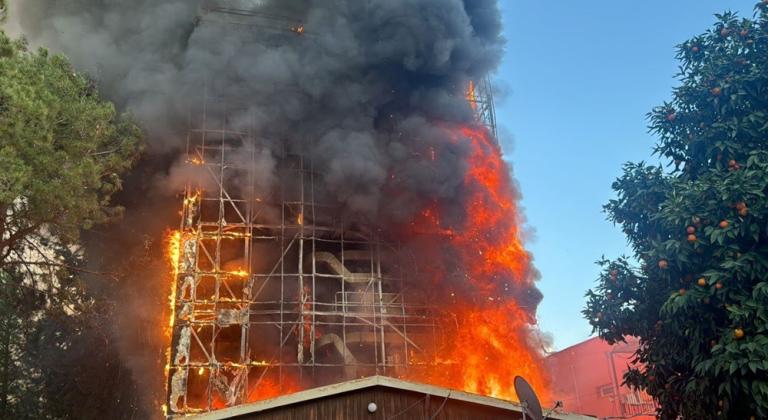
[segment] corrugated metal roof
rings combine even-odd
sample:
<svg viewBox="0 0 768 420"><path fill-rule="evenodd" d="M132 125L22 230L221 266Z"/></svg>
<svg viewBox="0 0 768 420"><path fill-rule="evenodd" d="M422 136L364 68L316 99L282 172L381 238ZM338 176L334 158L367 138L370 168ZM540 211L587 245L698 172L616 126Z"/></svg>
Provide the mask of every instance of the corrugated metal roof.
<svg viewBox="0 0 768 420"><path fill-rule="evenodd" d="M185 418L192 420L222 420L244 415L253 414L290 405L367 388L379 386L429 395L517 412L521 412L521 405L504 400L423 384L415 383L383 376L373 376L346 382L320 387L285 395L270 399L228 408ZM594 417L563 413L553 413L547 418L563 420L585 420L594 419Z"/></svg>

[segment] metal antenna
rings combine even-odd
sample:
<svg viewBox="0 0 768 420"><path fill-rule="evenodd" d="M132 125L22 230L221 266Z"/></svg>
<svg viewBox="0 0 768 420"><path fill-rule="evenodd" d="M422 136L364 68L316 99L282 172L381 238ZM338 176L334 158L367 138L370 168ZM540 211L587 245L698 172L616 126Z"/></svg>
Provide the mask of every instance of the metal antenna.
<svg viewBox="0 0 768 420"><path fill-rule="evenodd" d="M543 420L547 420L550 415L558 408L562 407L563 403L562 401L558 400L555 403L554 407L551 408L544 417Z"/></svg>

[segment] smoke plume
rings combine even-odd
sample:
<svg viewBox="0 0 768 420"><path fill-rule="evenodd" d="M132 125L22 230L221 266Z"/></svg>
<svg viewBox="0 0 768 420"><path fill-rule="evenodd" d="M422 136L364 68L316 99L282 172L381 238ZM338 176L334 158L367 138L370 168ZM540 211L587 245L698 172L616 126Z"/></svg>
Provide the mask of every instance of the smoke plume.
<svg viewBox="0 0 768 420"><path fill-rule="evenodd" d="M266 192L279 177L274 162L287 153L310 154L323 189L348 216L381 225L406 223L433 203L441 203L444 226L458 229L465 223L467 202L477 195L466 184L472 152L468 143L445 140L450 127L473 123L474 113L464 94L468 81L481 79L495 70L504 48L497 0L235 0L203 1L181 0L20 0L11 4L11 18L33 45L41 45L67 54L78 69L91 73L106 97L136 117L148 134L148 163L128 183L128 195L132 194L131 182L158 184L151 194L164 195L180 186L188 175L173 157L183 150L190 109L200 105L205 94L237 99L244 104L227 122L233 128L253 126L267 148L260 150L258 176ZM532 315L541 297L533 285L535 271L526 262L517 282L499 281L498 289L512 287ZM126 216L150 215L149 205L133 197ZM424 157L428 150L440 157L433 162ZM224 7L237 13L219 13L211 10ZM244 17L238 10L255 11ZM518 226L520 220L504 222Z"/></svg>
<svg viewBox="0 0 768 420"><path fill-rule="evenodd" d="M312 151L328 189L345 208L376 218L387 212L407 216L408 210L436 198L461 200L460 182L464 175L466 151L454 148L444 154L438 171L425 171L422 161L411 156L411 150L445 149L435 125L438 121L469 121L473 113L461 93L467 82L487 75L497 66L504 44L500 34L500 19L495 0L308 1L304 0L243 0L214 2L137 0L131 1L78 0L63 2L48 0L27 0L15 3L15 14L30 41L66 53L79 68L95 76L106 96L136 116L149 133L150 153L181 147L190 105L201 102L204 88L224 98L243 98L248 105L239 121L249 121L254 114L256 130L265 137L279 140L279 149ZM262 14L235 24L224 19L201 19L204 10L223 5L231 9L257 10ZM407 174L408 181L398 203L388 206L380 196L390 174ZM302 35L269 30L276 27L290 30L292 25L303 25Z"/></svg>

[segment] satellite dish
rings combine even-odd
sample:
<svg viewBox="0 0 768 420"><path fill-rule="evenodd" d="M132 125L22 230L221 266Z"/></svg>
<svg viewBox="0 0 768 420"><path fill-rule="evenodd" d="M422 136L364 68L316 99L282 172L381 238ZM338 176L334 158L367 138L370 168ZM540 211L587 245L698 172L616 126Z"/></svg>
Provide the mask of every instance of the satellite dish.
<svg viewBox="0 0 768 420"><path fill-rule="evenodd" d="M532 420L543 420L543 414L541 405L537 396L530 384L523 378L517 375L514 379L514 387L523 409L523 418L525 419L527 414Z"/></svg>

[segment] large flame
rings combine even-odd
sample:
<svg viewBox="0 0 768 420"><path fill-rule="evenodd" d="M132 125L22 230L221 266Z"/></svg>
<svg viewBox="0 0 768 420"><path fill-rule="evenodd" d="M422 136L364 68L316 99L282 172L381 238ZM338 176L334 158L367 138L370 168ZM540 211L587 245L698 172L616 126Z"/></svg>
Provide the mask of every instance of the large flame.
<svg viewBox="0 0 768 420"><path fill-rule="evenodd" d="M166 362L164 370L166 384L169 378L171 359L171 349L170 345L173 332L173 328L176 316L175 313L176 281L180 261L182 232L177 230L167 231L164 239L165 249L165 255L169 265L171 275L168 302L169 300L168 321L164 329L164 334L169 344L165 350ZM168 415L168 408L166 404L162 404L162 408L164 415Z"/></svg>
<svg viewBox="0 0 768 420"><path fill-rule="evenodd" d="M464 275L463 295L440 303L453 315L445 329L456 330L440 359L432 364L434 368L416 373L412 379L504 399L516 400L512 379L517 375L525 377L537 391L546 394L547 378L543 368L542 353L536 347L536 341L531 324L535 322L531 311L521 307L511 291L516 286L531 286L530 259L521 242L516 201L508 166L503 160L500 148L484 126L478 125L449 128L450 142L468 142L470 149L464 187L469 193L464 210L465 218L461 226L447 227L441 225L440 205L435 203L423 210L412 226L418 233L431 232L441 236L453 255L458 256ZM457 286L448 282L449 272L433 273L435 283L445 282L446 287Z"/></svg>
<svg viewBox="0 0 768 420"><path fill-rule="evenodd" d="M171 275L169 299L170 313L168 327L165 334L170 338L175 320L175 306L174 302L176 294L176 278L178 275L180 261L182 233L178 230L174 230L167 232L165 240L166 248L166 257L171 270Z"/></svg>

